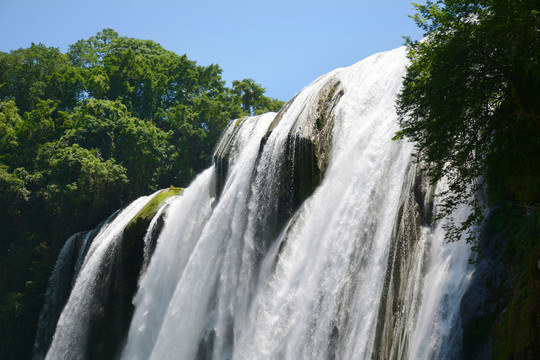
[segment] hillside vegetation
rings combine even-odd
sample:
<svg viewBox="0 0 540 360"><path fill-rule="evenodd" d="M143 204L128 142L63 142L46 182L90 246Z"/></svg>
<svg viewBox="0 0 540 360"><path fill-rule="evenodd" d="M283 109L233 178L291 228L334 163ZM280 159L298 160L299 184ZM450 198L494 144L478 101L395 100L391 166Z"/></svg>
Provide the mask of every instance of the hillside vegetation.
<svg viewBox="0 0 540 360"><path fill-rule="evenodd" d="M36 43L27 48L0 53L0 233L0 359L22 359L30 357L37 321L49 275L63 242L74 232L91 229L114 211L138 197L169 186L187 186L196 174L209 165L214 145L229 120L256 113L279 110L284 102L264 96L265 89L251 79L233 81L232 88L226 87L219 65L200 66L187 58L166 50L154 41L119 36L113 29L106 29L87 39L78 41L65 53L55 48Z"/></svg>

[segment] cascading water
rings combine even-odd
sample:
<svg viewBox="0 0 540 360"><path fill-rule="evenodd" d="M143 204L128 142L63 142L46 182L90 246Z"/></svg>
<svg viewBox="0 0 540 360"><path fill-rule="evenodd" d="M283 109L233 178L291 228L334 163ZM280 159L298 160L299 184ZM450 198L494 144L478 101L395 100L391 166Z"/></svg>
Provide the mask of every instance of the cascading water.
<svg viewBox="0 0 540 360"><path fill-rule="evenodd" d="M118 251L119 239L124 228L133 218L152 198L155 194L137 199L111 221L104 224L98 234L94 237L81 265L76 264L76 268L80 266L75 283L65 306L59 318L51 345L45 359L80 359L90 356L92 351L87 343L89 336L88 332L96 318L103 316L103 305L106 301L108 287L111 283L110 279L114 270L116 255Z"/></svg>
<svg viewBox="0 0 540 360"><path fill-rule="evenodd" d="M180 197L173 198L164 211L164 224L149 262L144 264L134 302L135 310L121 355L122 359L411 359L456 358L460 348L459 304L470 275L468 246L463 243L446 244L441 222L433 224L430 215L437 212L437 203L432 204L431 188L424 182L411 160L411 144L390 140L398 127L394 105L407 62L404 48L373 56L348 68L338 69L314 81L279 112L237 120L228 127L216 149L215 164L196 178ZM99 251L93 243L74 289L59 322L48 359L87 358L80 341L91 315L92 297L88 295L87 279L99 277L99 267L89 265Z"/></svg>
<svg viewBox="0 0 540 360"><path fill-rule="evenodd" d="M45 302L40 315L36 337L34 344L34 360L43 359L50 343L49 341L54 333L57 321L68 298L82 264L82 260L88 249L89 238L91 238L92 232L85 233L81 232L73 235L67 240L60 253L57 261L49 280L49 286L45 295Z"/></svg>

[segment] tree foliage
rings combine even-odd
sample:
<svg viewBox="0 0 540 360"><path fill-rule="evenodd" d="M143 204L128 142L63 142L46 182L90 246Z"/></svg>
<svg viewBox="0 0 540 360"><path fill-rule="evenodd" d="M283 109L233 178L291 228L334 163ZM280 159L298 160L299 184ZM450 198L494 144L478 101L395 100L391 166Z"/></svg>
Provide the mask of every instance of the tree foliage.
<svg viewBox="0 0 540 360"><path fill-rule="evenodd" d="M170 185L187 186L196 174L209 165L214 145L229 121L249 113L279 109L284 103L264 96L264 89L252 80L239 82L250 84L241 90L227 87L218 65L200 66L185 55L177 55L153 41L123 37L111 29L105 29L88 39L76 41L66 53L42 44L32 44L29 48L0 53L0 233L0 324L0 359L30 358L34 333L48 277L64 240L74 232L92 228L114 211L137 197Z"/></svg>
<svg viewBox="0 0 540 360"><path fill-rule="evenodd" d="M401 128L395 138L407 137L415 143L418 160L422 162L432 180L447 179L448 189L443 194L444 215L449 215L460 203L469 203L476 210L461 226L453 227L452 238L456 239L461 231L482 220L478 194L487 183L492 199L502 192L517 200L532 204L540 200L540 104L540 15L538 2L530 0L442 0L415 6L418 12L413 18L427 35L422 41L407 40L410 62L397 105Z"/></svg>
<svg viewBox="0 0 540 360"><path fill-rule="evenodd" d="M253 79L245 79L241 81L236 80L232 82L233 87L232 91L241 102L241 106L244 112L250 115L259 114L272 111L277 111L284 105L283 102L273 98L269 98L264 96L265 89L260 85L256 83Z"/></svg>
<svg viewBox="0 0 540 360"><path fill-rule="evenodd" d="M42 44L32 44L30 48L14 50L9 53L0 52L0 100L15 99L17 106L22 113L33 109L40 100L48 99L59 102L62 108L68 108L74 105L80 99L82 92L82 79L77 69L72 67L67 55L63 54L56 48L46 47Z"/></svg>

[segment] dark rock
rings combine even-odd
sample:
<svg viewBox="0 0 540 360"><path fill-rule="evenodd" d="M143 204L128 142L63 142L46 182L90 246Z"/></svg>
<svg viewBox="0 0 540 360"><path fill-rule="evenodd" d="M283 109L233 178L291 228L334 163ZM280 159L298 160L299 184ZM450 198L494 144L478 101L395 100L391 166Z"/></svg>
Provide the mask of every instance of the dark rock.
<svg viewBox="0 0 540 360"><path fill-rule="evenodd" d="M268 248L269 244L306 199L314 192L321 182L328 163L329 150L331 146L332 134L336 106L345 92L340 81L331 77L321 88L318 101L309 103L295 119L287 137L283 159L275 159L282 162L272 181L271 198L258 202L265 204L266 208L261 210L257 233L260 240L262 253ZM220 195L227 178L236 135L243 125L244 119L238 119L225 132L219 142L214 154L214 162L216 174L216 196ZM262 153L273 131L287 114L291 106L297 99L296 96L281 109L269 127L261 142L259 149L259 157Z"/></svg>
<svg viewBox="0 0 540 360"><path fill-rule="evenodd" d="M162 203L166 198L179 192L179 188L171 188L156 195L125 228L114 245L107 249L108 253L97 271L96 282L96 288L90 311L85 354L84 359L116 359L120 356L134 311L132 300L137 290L139 278L144 261L144 238L150 223ZM163 226L158 226L152 234L151 243L155 243Z"/></svg>
<svg viewBox="0 0 540 360"><path fill-rule="evenodd" d="M501 233L496 234L486 228L483 232L478 245L480 253L476 262L475 269L471 282L461 301L460 308L460 313L463 332L462 337L462 351L461 358L466 359L488 359L493 357L492 351L494 342L496 319L508 304L508 295L511 289L511 270L503 259L505 235Z"/></svg>
<svg viewBox="0 0 540 360"><path fill-rule="evenodd" d="M269 246L269 241L273 240L306 199L314 192L321 182L327 166L336 107L344 92L343 88L339 80L331 78L323 86L319 93L319 97L317 103L309 103L295 119L286 140L284 158L279 170L275 175L274 183L279 185L274 190L273 196L277 199L274 213L264 217L258 225L260 228L258 232L265 247ZM293 98L277 115L262 139L259 153L261 154L272 132L283 118L296 98Z"/></svg>
<svg viewBox="0 0 540 360"><path fill-rule="evenodd" d="M392 236L392 242L388 256L386 273L381 296L381 303L378 315L373 359L387 359L390 355L391 345L394 341L394 330L398 324L404 301L402 297L406 292L403 288L406 284L406 280L411 275L411 255L420 237L420 226L431 223L432 213L431 209L433 200L431 188L425 177L423 177L417 168L411 168L408 173L412 175L410 180L404 184L403 194L405 194L401 201L398 217Z"/></svg>

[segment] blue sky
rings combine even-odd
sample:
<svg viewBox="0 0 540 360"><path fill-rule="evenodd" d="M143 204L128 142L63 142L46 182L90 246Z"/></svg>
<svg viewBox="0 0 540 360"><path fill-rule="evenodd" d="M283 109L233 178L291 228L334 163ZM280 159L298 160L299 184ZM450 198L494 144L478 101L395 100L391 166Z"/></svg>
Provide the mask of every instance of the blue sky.
<svg viewBox="0 0 540 360"><path fill-rule="evenodd" d="M200 65L219 64L228 83L235 79L252 78L267 89L266 95L288 100L317 77L338 67L351 65L374 53L400 47L403 43L402 34L420 40L422 33L408 16L414 12L409 0L291 0L287 1L243 0L149 0L145 1L131 0L0 0L0 52L30 46L31 42L57 47L64 52L79 39L86 39L104 28L113 28L122 36L154 40L167 49L179 54L185 54Z"/></svg>

